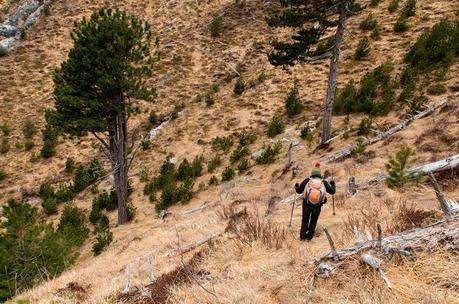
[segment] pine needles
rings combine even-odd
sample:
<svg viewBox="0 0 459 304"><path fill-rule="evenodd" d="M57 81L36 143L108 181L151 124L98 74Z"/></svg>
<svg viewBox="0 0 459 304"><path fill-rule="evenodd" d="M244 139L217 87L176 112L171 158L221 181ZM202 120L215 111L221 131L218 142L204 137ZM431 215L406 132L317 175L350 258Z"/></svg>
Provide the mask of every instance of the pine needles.
<svg viewBox="0 0 459 304"><path fill-rule="evenodd" d="M415 151L409 147L405 146L400 149L396 154L395 157L390 156L388 163L386 163L386 168L389 176L386 179L386 183L388 187L393 188L400 188L405 184L409 182L416 182L419 180L419 176L409 172L408 168L412 161Z"/></svg>

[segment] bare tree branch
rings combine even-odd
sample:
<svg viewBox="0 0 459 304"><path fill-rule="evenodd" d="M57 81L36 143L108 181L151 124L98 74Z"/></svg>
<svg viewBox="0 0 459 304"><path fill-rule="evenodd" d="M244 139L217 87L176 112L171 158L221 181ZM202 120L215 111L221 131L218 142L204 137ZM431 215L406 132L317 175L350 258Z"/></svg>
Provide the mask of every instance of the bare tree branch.
<svg viewBox="0 0 459 304"><path fill-rule="evenodd" d="M102 138L98 136L96 132L91 131L92 134L101 142L105 149L108 149L106 150L110 151L110 148L107 142Z"/></svg>

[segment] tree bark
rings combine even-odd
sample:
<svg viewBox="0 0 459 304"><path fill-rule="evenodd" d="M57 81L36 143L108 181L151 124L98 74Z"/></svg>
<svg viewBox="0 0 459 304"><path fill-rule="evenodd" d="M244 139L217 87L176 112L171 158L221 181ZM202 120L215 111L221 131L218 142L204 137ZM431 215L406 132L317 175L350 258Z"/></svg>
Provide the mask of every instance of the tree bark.
<svg viewBox="0 0 459 304"><path fill-rule="evenodd" d="M339 21L335 38L335 47L334 47L330 64L329 73L327 92L325 104L323 124L322 141L320 146L325 146L331 135L331 126L333 105L336 86L338 66L339 62L340 50L344 33L345 24L346 18L346 10L348 1L342 1L339 8Z"/></svg>
<svg viewBox="0 0 459 304"><path fill-rule="evenodd" d="M122 95L119 99L120 108L113 125L113 129L109 131L109 143L112 162L112 168L118 204L118 224L123 224L127 222L127 187L128 183L127 178L128 174L127 151L127 127L126 112Z"/></svg>

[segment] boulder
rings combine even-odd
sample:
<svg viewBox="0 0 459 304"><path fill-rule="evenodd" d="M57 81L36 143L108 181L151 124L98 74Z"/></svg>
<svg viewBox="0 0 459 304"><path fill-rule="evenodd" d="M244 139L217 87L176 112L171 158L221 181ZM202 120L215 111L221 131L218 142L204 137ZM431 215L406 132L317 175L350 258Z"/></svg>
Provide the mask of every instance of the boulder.
<svg viewBox="0 0 459 304"><path fill-rule="evenodd" d="M264 149L259 149L261 150L258 150L254 152L251 154L251 158L254 160L258 159L262 154L264 151Z"/></svg>
<svg viewBox="0 0 459 304"><path fill-rule="evenodd" d="M34 0L30 1L28 1L19 7L13 14L8 17L4 24L9 24L9 25L18 27L20 21L25 19L39 8L41 4L40 1Z"/></svg>
<svg viewBox="0 0 459 304"><path fill-rule="evenodd" d="M0 25L0 35L8 38L10 37L14 37L18 32L18 28L14 26L7 24L4 24Z"/></svg>
<svg viewBox="0 0 459 304"><path fill-rule="evenodd" d="M16 42L18 39L15 37L9 37L11 38L7 38L0 41L0 47L7 50L13 46Z"/></svg>

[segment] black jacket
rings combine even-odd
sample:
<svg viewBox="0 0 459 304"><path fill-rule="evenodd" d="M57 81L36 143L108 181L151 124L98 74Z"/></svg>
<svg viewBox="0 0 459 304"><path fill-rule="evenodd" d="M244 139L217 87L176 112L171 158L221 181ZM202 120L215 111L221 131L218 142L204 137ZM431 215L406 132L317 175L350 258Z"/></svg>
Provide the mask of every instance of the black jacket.
<svg viewBox="0 0 459 304"><path fill-rule="evenodd" d="M334 195L336 191L336 186L334 181L333 180L329 181L323 179L324 185L327 193ZM304 193L305 188L310 179L311 178L307 178L300 184L295 184L295 189L298 194L300 194ZM324 199L320 206L326 203L327 202L327 198L325 196ZM321 178L320 176L310 176L312 177L316 177ZM308 202L304 201L305 204L308 204Z"/></svg>

